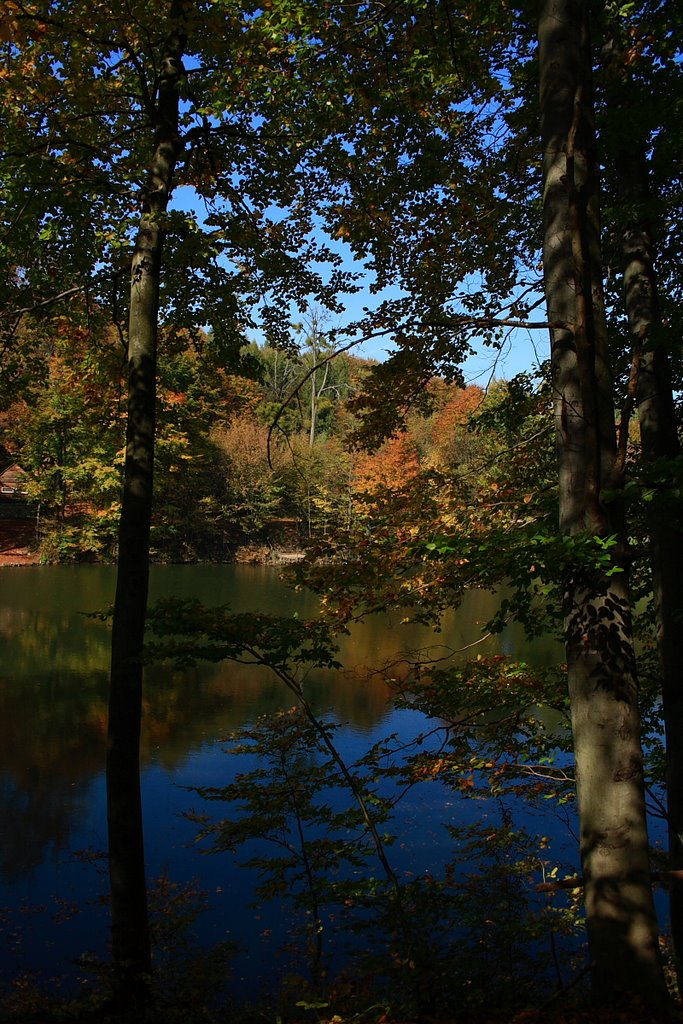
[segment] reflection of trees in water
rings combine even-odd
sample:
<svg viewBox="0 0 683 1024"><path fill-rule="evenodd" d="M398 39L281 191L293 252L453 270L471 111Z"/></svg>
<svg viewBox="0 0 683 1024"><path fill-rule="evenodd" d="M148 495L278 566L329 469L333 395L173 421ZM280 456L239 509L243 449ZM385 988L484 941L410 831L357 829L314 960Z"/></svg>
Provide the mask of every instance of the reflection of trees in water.
<svg viewBox="0 0 683 1024"><path fill-rule="evenodd" d="M84 813L88 800L88 789L82 785L74 786L69 778L58 778L52 773L42 773L34 765L31 770L24 772L21 781L4 774L0 775L0 820L10 824L3 829L3 841L0 847L0 880L10 884L28 876L46 860L49 850L54 855L69 849L74 825Z"/></svg>
<svg viewBox="0 0 683 1024"><path fill-rule="evenodd" d="M86 807L88 786L103 770L105 752L107 672L69 673L65 671L0 681L0 746L3 770L0 797L0 819L10 823L0 859L0 874L6 882L30 873L46 856L50 849L64 850ZM222 663L200 666L180 672L163 665L148 666L146 673L142 752L142 765L157 761L170 772L186 761L194 751L242 726L247 720L291 706L293 697L267 669ZM319 673L305 683L311 703L323 710L333 705L339 719L352 721L359 728L368 728L380 722L387 711L388 690L382 682L334 673Z"/></svg>
<svg viewBox="0 0 683 1024"><path fill-rule="evenodd" d="M105 751L107 675L105 671L77 673L59 672L0 680L0 746L3 770L0 810L1 820L11 823L0 859L0 872L5 880L16 879L41 863L51 846L57 851L68 847L70 834L84 810L88 786L103 770ZM292 696L268 670L224 663L217 665L205 665L179 672L164 665L149 666L146 673L142 752L142 765L157 761L170 772L186 761L194 751L243 725L247 720L291 706ZM334 673L319 674L307 682L307 692L314 704L322 709L333 704L340 718L351 718L357 726L368 727L380 721L387 708L387 690L380 681L347 680Z"/></svg>
<svg viewBox="0 0 683 1024"><path fill-rule="evenodd" d="M35 768L71 779L97 772L103 764L102 746L106 711L106 672L79 674L59 673L36 675L29 679L4 679L0 681L0 744L3 766L18 779Z"/></svg>
<svg viewBox="0 0 683 1024"><path fill-rule="evenodd" d="M109 655L109 630L105 624L67 611L27 609L12 610L4 606L0 611L0 634L3 640L3 663L11 668L12 678L32 678L36 673L43 675L49 670L58 674L72 672L82 675L89 671L107 671Z"/></svg>
<svg viewBox="0 0 683 1024"><path fill-rule="evenodd" d="M28 874L41 863L50 847L59 852L68 847L71 833L86 808L88 784L101 772L104 761L104 725L106 710L106 672L82 674L52 673L17 679L13 677L0 680L0 749L2 753L2 774L0 778L0 820L6 823L0 855L0 877L11 881Z"/></svg>
<svg viewBox="0 0 683 1024"><path fill-rule="evenodd" d="M107 606L111 570L83 568L12 570L12 587L3 589L3 597L12 604L0 606L4 675L0 680L0 762L3 771L0 794L1 821L10 823L0 858L0 872L8 879L39 864L50 847L64 849L84 807L89 784L104 770L110 629L105 623L79 614L77 610ZM268 669L223 662L179 671L168 665L149 665L145 674L142 765L157 762L171 773L196 751L260 716L292 706L293 697ZM492 616L496 599L492 594L469 594L460 612L447 615L442 633L434 635L427 627L403 626L376 615L340 640L340 657L346 671L314 671L305 679L305 693L317 713L332 711L337 721L349 723L356 731L367 732L381 725L390 710L390 691L381 670L391 665L389 676L403 680L410 667L396 658L397 648L416 650L435 643L455 648L476 638L480 625ZM156 584L166 593L197 593L203 580L207 605L227 602L238 582L241 600L275 613L314 614L317 606L313 595L294 595L279 585L272 571L261 567L169 567L158 571ZM535 640L534 663L546 661Z"/></svg>
<svg viewBox="0 0 683 1024"><path fill-rule="evenodd" d="M16 608L12 606L2 606L0 609L0 634L5 639L14 635L18 632L21 632L29 621L32 613L28 610L20 607Z"/></svg>
<svg viewBox="0 0 683 1024"><path fill-rule="evenodd" d="M237 729L260 715L271 714L291 706L294 698L270 670L262 667L223 662L215 665L199 665L181 672L160 664L146 668L142 753L143 764L154 758L170 770L186 759L192 751ZM322 712L333 707L338 719L349 722L357 728L369 729L379 724L388 713L390 691L380 677L368 678L364 675L317 670L307 677L304 684L306 694L315 709Z"/></svg>

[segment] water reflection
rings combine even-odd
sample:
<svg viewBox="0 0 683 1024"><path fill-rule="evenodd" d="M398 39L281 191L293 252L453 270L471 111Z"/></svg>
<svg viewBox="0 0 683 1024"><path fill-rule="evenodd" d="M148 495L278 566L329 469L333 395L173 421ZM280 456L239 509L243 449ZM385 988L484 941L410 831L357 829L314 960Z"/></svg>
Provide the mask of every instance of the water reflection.
<svg viewBox="0 0 683 1024"><path fill-rule="evenodd" d="M28 876L48 851L67 848L70 835L87 802L90 782L104 771L109 625L86 614L109 607L115 579L110 567L34 567L0 570L0 632L4 654L0 682L1 818L10 823L0 860L0 875L6 880ZM141 757L143 767L157 763L171 773L205 745L232 732L256 716L291 706L292 698L271 672L261 667L224 663L177 670L165 665L151 665L146 671ZM447 618L440 635L417 625L398 627L391 619L375 616L340 640L340 659L346 666L344 672L318 671L305 680L306 692L313 705L321 711L329 709L360 734L376 729L390 715L390 690L378 669L390 664L394 679L404 676L409 665L396 654L399 645L416 658L420 650L439 655L472 643L495 606L491 594L469 594L460 610ZM236 610L257 609L279 614L313 615L316 608L314 596L289 592L270 568L247 566L214 566L210 567L157 567L152 574L152 600L165 595L196 596L208 604L231 603ZM519 641L512 633L502 639L506 649ZM492 638L483 649L496 651L498 641ZM544 651L533 652L537 663Z"/></svg>
<svg viewBox="0 0 683 1024"><path fill-rule="evenodd" d="M82 873L65 876L65 864L72 850L105 843L103 797L109 645L109 625L86 614L110 607L115 581L111 567L81 567L32 567L0 570L0 641L4 653L0 667L0 850L0 906L21 904L72 886L78 896L83 886ZM166 665L150 665L146 671L141 759L146 790L147 844L151 861L164 865L173 845L191 841L191 829L178 825L179 785L210 784L226 769L216 741L261 715L291 706L294 698L266 668L224 663L177 670ZM379 669L390 664L394 678L405 676L409 662L396 655L399 648L411 652L410 661L427 648L440 654L471 644L495 609L495 599L488 593L469 594L461 609L447 617L442 633L374 617L340 640L340 658L346 670L311 673L304 683L312 705L351 725L348 743L360 752L367 743L393 730L391 691ZM249 566L159 567L152 572L151 597L195 596L207 604L231 603L236 611L255 610L277 614L315 615L315 597L286 590L273 569ZM512 631L486 642L481 653L521 649L519 635ZM554 659L557 650L550 641L536 643L532 656L537 664ZM79 933L77 952L91 944ZM187 853L175 854L175 869ZM188 867L188 878L200 870Z"/></svg>

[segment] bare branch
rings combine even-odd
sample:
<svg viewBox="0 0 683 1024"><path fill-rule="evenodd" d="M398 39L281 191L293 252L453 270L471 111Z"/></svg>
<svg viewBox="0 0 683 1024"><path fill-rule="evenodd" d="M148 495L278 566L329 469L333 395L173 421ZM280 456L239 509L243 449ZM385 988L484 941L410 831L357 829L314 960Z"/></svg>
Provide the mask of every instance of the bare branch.
<svg viewBox="0 0 683 1024"><path fill-rule="evenodd" d="M66 290L31 306L24 307L17 310L0 313L0 319L5 318L5 319L16 318L18 323L24 315L38 310L80 292L85 291L86 285L79 285ZM16 330L16 323L13 329Z"/></svg>

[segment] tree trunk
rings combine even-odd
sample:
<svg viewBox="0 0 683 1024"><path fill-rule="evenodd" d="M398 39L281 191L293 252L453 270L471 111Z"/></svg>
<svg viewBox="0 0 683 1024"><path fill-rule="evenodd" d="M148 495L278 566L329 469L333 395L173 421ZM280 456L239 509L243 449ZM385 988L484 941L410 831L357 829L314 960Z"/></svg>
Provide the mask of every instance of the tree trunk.
<svg viewBox="0 0 683 1024"><path fill-rule="evenodd" d="M569 538L618 538L610 567L568 566L565 585L565 636L575 755L586 912L594 996L599 1003L610 1005L635 998L650 1006L666 1006L667 996L659 954L658 931L650 883L636 673L631 624L627 547L620 503L603 497L622 488L622 470L617 452L602 289L597 175L591 89L591 65L586 4L581 0L543 0L539 24L540 97L544 154L544 279L549 318L552 323L551 352L559 480L560 527Z"/></svg>
<svg viewBox="0 0 683 1024"><path fill-rule="evenodd" d="M317 413L318 394L316 388L316 375L317 371L314 368L311 378L310 422L309 441L309 448L313 448L315 440ZM317 351L314 345L313 350L313 355L314 367L317 362Z"/></svg>
<svg viewBox="0 0 683 1024"><path fill-rule="evenodd" d="M625 148L628 140L621 135L623 148L617 156L617 182L623 207L633 214L630 222L622 227L621 237L624 278L624 299L633 341L634 362L637 367L637 400L643 461L649 465L677 458L680 452L667 349L661 336L665 329L661 319L653 254L654 244L650 226L639 212L648 195L648 176L644 142L636 148ZM670 870L683 870L683 629L683 538L678 514L673 515L663 486L647 506L654 605L662 679L662 691L667 753L667 791ZM683 990L683 885L672 885L670 892L671 931L677 964L679 985Z"/></svg>
<svg viewBox="0 0 683 1024"><path fill-rule="evenodd" d="M154 146L131 269L128 353L128 410L125 466L113 620L107 760L107 799L115 1003L126 1008L139 1009L145 1003L152 964L147 907L139 765L142 689L142 656L149 573L149 544L153 483L155 423L156 347L161 258L164 236L163 219L168 204L175 165L182 149L178 119L179 102L178 85L183 72L182 57L186 40L181 28L183 2L172 3L171 26L162 55L152 116L155 124Z"/></svg>

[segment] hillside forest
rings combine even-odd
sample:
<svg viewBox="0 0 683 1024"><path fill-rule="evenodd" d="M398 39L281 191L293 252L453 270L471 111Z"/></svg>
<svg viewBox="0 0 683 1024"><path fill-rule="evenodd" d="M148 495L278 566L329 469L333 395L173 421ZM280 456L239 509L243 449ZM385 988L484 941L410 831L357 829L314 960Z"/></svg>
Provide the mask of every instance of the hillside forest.
<svg viewBox="0 0 683 1024"><path fill-rule="evenodd" d="M495 383L486 392L476 384L466 388L435 378L427 387L431 410L409 414L405 431L386 440L374 451L360 451L352 442L357 423L352 404L373 362L323 349L318 327L313 344L304 337L299 353L253 344L243 347L238 375L215 363L211 335L200 334L195 345L181 332L165 331L160 339L154 508L151 533L152 559L172 562L264 560L297 553L311 540L356 527L367 514L366 497L383 485L390 490L408 484L421 470L467 474L471 488L491 476L497 444L504 447L510 428L484 429L476 422L480 415L490 424L509 398L507 384ZM16 398L6 403L2 418L5 464L16 463L27 473L26 498L37 510L34 546L41 562L115 561L125 432L125 385L121 345L115 333L79 331L65 318L52 318L47 329L22 337L15 347ZM526 400L531 408L532 382Z"/></svg>
<svg viewBox="0 0 683 1024"><path fill-rule="evenodd" d="M115 560L106 749L107 855L112 947L101 1014L134 1021L166 1012L156 990L139 776L145 665L231 661L267 667L294 699L298 717L253 726L243 740L260 755L262 775L243 777L246 820L261 831L274 821L300 844L314 952L321 937L323 901L347 906L335 875L342 860L351 871L362 848L377 864L351 901L386 953L374 973L383 995L343 1009L349 1019L457 1021L503 1013L479 975L470 1004L451 986L472 885L446 924L439 912L459 882L447 872L433 891L398 877L382 827L392 808L374 786L384 771L399 787L429 777L461 794L502 793L576 806L578 875L549 875L562 921L583 936L585 957L554 952L559 981L549 1012L612 1019L680 1019L683 944L683 545L681 541L681 183L683 80L681 12L671 0L519 0L397 0L355 3L305 0L148 0L118 5L76 0L0 0L0 424L3 463L22 467L42 561ZM516 622L532 640L545 632L562 639L565 660L550 673L508 659L472 659L465 667L419 662L399 698L447 730L441 748L415 753L387 771L377 748L350 766L306 696L307 673L338 668L339 641L355 623L379 611L435 627L476 588L499 596L489 633ZM290 569L291 583L319 596L312 618L237 613L183 599L148 604L150 562L265 558L305 553ZM466 381L463 366L474 349L495 353L530 336L542 358L510 380ZM546 1020L541 972L525 987L513 977L494 990L510 1011ZM339 1021L323 976L312 970L311 993L291 1014ZM313 751L325 759L328 785L347 791L351 808L340 821L306 764ZM284 804L259 783L284 771L295 748L297 772ZM652 804L663 818L667 850L655 856L647 834ZM566 731L550 736L539 724L538 707L562 714ZM668 925L658 921L653 886L666 886ZM387 350L385 359L362 359L354 350L368 342ZM333 838L351 824L358 844ZM302 835L303 797L313 836Z"/></svg>

